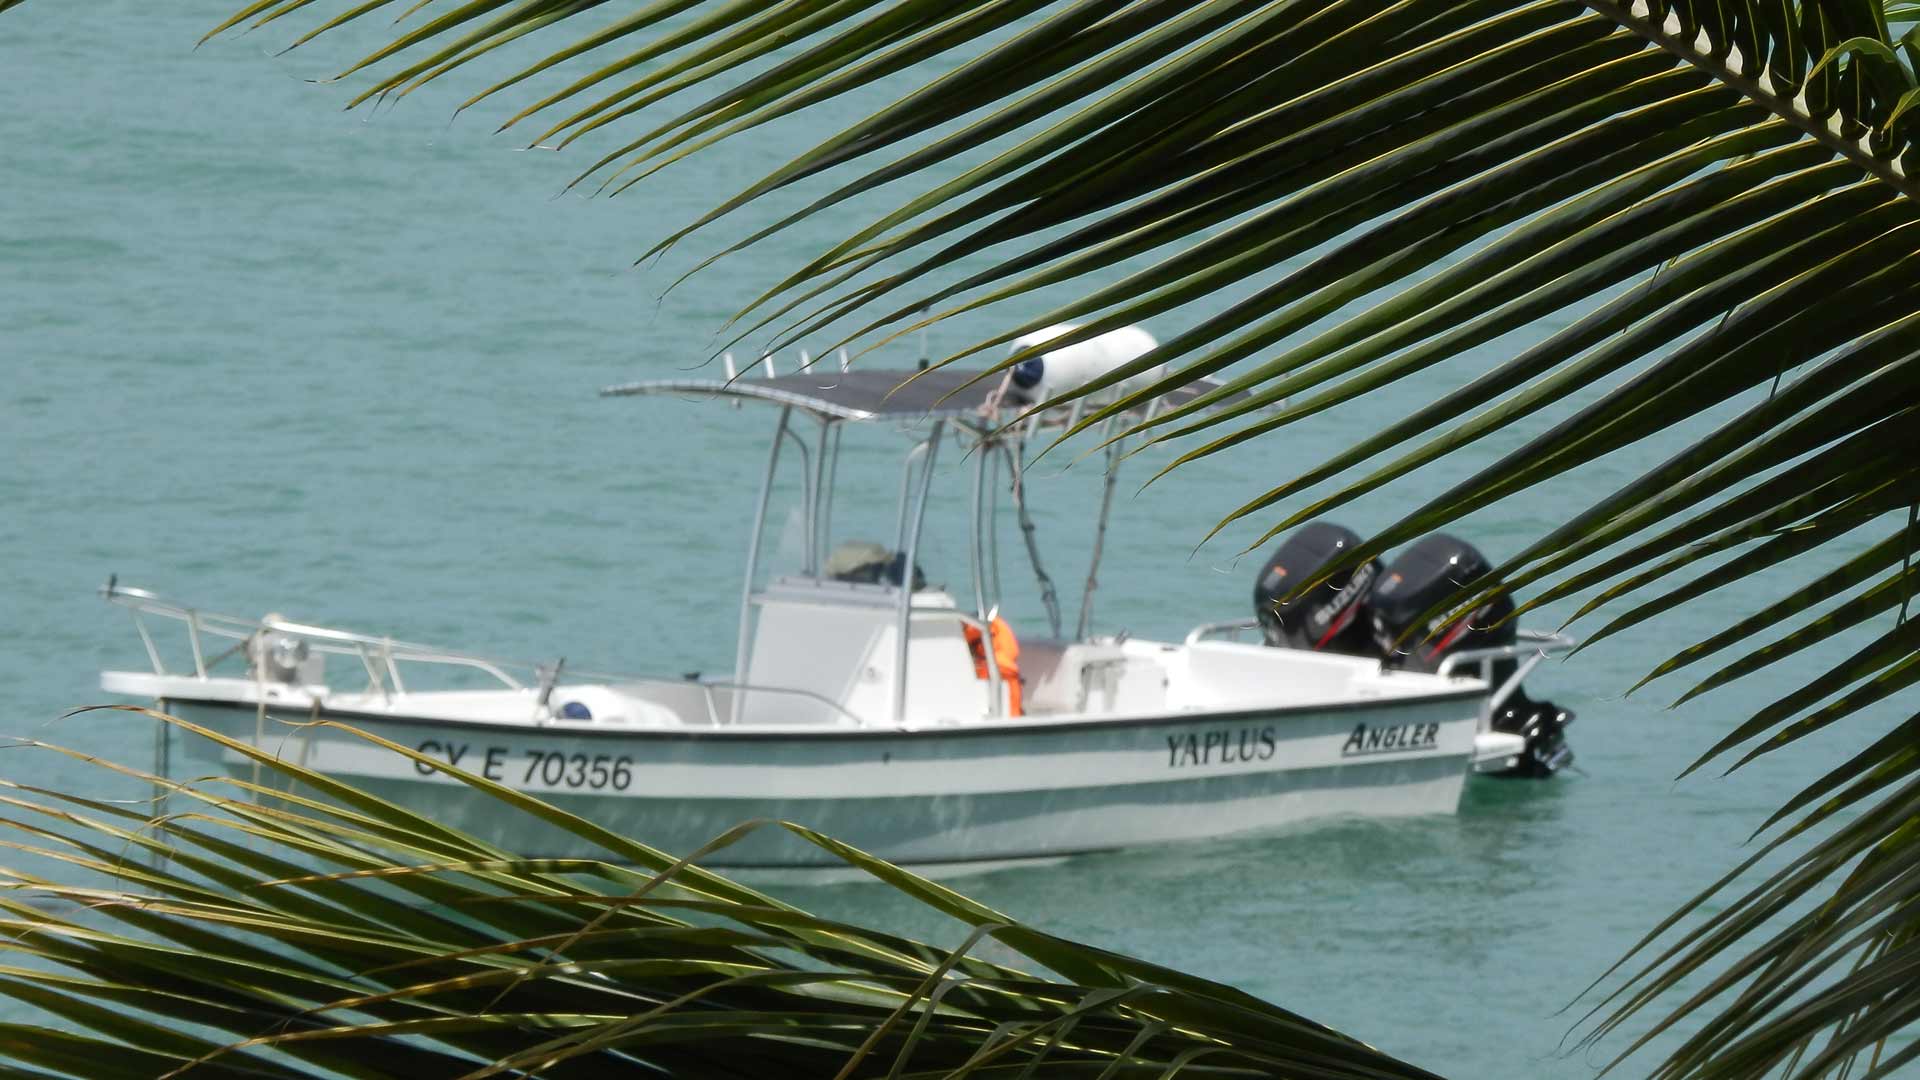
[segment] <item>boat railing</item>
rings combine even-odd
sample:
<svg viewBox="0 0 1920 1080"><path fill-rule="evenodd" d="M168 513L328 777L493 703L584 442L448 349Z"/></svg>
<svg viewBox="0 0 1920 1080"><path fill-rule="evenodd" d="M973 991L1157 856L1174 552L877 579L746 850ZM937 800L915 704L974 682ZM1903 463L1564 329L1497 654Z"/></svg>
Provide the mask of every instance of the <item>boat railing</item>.
<svg viewBox="0 0 1920 1080"><path fill-rule="evenodd" d="M1523 629L1517 632L1517 641L1512 644L1459 651L1445 658L1436 671L1439 676L1453 678L1477 677L1491 683L1494 665L1505 660L1516 661L1515 671L1495 688L1483 707L1483 722L1506 703L1528 674L1548 657L1571 651L1578 644L1571 636ZM1248 632L1259 630L1259 622L1253 618L1204 623L1194 628L1185 638L1185 644L1192 645L1211 640L1239 641ZM1467 674L1471 667L1477 674Z"/></svg>
<svg viewBox="0 0 1920 1080"><path fill-rule="evenodd" d="M1459 677L1456 672L1468 666L1480 668L1482 678L1487 677L1492 664L1504 659L1531 660L1536 664L1547 656L1568 652L1577 645L1577 641L1568 635L1520 629L1515 644L1462 651L1449 655L1440 665L1437 675ZM1237 619L1203 623L1188 632L1184 640L1187 646L1217 639L1237 641L1247 634L1261 629L1256 619Z"/></svg>
<svg viewBox="0 0 1920 1080"><path fill-rule="evenodd" d="M746 684L735 681L566 669L563 661L551 665L483 656L396 639L295 622L272 616L254 619L202 610L172 602L149 590L121 585L112 577L100 590L101 597L129 611L155 675L188 675L168 669L148 618L168 619L183 623L192 657L192 677L210 680L212 668L234 655L244 655L250 665L256 661L247 651L255 643L274 639L300 641L311 654L354 656L368 677L367 690L389 700L408 691L400 667L405 664L478 671L506 689L536 693L542 706L556 687L563 669L570 679L699 689L709 725L721 727L728 712L717 701L718 692L775 694L808 700L836 712L843 722L863 727L861 720L840 703L807 689ZM210 643L233 642L217 653L208 654Z"/></svg>
<svg viewBox="0 0 1920 1080"><path fill-rule="evenodd" d="M1547 657L1568 652L1577 646L1577 641L1569 635L1520 629L1517 634L1518 639L1514 644L1459 651L1445 658L1437 670L1440 676L1454 676L1459 669L1469 666L1478 667L1481 678L1489 678L1492 664L1502 660L1514 659L1526 664L1529 670Z"/></svg>
<svg viewBox="0 0 1920 1080"><path fill-rule="evenodd" d="M1227 620L1204 623L1191 630L1184 639L1184 644L1193 645L1210 640L1221 639L1229 641L1240 641L1242 635L1250 631L1257 631L1260 625L1256 619L1248 619Z"/></svg>
<svg viewBox="0 0 1920 1080"><path fill-rule="evenodd" d="M676 679L664 676L641 676L579 671L574 673L579 677L612 683L638 683L677 687L695 687L702 693L704 708L710 726L721 727L729 723L728 712L718 701L717 691L726 691L734 695L755 694L768 694L806 700L825 707L832 712L846 725L858 727L870 726L843 705L815 691L792 687L779 687L737 682L730 679Z"/></svg>
<svg viewBox="0 0 1920 1080"><path fill-rule="evenodd" d="M167 669L147 617L169 618L184 623L193 662L193 676L203 679L212 677L209 670L230 656L245 652L247 645L268 633L302 641L312 653L356 657L369 677L369 690L387 695L405 692L405 683L398 666L403 663L439 665L481 671L509 689L524 690L528 685L510 673L508 667L525 666L538 673L539 665L526 665L394 639L293 622L273 616L255 620L176 604L148 590L121 585L111 578L99 592L108 601L129 610L156 675L185 674ZM236 643L208 659L209 638Z"/></svg>
<svg viewBox="0 0 1920 1080"><path fill-rule="evenodd" d="M1517 631L1517 640L1514 644L1459 651L1445 658L1436 671L1439 676L1459 678L1461 670L1470 666L1477 669L1477 677L1491 684L1495 664L1505 660L1516 661L1515 669L1488 697L1482 707L1480 729L1485 730L1494 715L1520 687L1528 675L1549 656L1567 653L1577 646L1577 641L1566 634L1524 630Z"/></svg>

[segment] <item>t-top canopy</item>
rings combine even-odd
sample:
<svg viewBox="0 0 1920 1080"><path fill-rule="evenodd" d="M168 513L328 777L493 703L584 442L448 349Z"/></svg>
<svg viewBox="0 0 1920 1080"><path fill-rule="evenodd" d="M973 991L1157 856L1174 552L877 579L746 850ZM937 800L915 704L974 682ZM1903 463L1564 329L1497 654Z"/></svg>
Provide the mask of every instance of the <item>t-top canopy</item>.
<svg viewBox="0 0 1920 1080"><path fill-rule="evenodd" d="M825 420L959 420L979 429L989 427L980 412L993 392L1002 384L1003 376L995 374L970 382L981 374L978 370L949 367L918 372L897 370L812 370L769 378L647 380L604 388L602 396L680 395L759 400L803 410ZM1179 406L1220 385L1204 378L1162 396L1163 407ZM1018 413L1020 406L1010 400L1003 411L1007 420Z"/></svg>

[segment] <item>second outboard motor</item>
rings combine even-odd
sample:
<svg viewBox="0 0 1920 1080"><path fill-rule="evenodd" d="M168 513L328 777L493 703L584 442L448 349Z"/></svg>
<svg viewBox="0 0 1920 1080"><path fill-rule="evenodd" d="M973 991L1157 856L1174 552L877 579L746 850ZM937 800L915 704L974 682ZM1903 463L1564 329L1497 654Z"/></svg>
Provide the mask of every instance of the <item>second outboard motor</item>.
<svg viewBox="0 0 1920 1080"><path fill-rule="evenodd" d="M1432 606L1489 572L1492 567L1476 548L1448 534L1436 533L1423 538L1398 555L1375 587L1370 599L1372 636L1388 667L1436 673L1448 656L1471 650L1515 645L1518 631L1508 619L1515 607L1510 596L1502 594L1450 622L1437 621L1415 630L1412 624ZM1491 718L1492 729L1524 736L1527 750L1514 766L1493 776L1546 777L1573 760L1563 733L1575 715L1548 702L1531 700L1517 686ZM1490 686L1497 690L1517 671L1517 660L1505 658L1490 663Z"/></svg>
<svg viewBox="0 0 1920 1080"><path fill-rule="evenodd" d="M1339 525L1317 520L1297 530L1275 550L1256 580L1254 592L1255 612L1268 645L1372 657L1381 655L1373 643L1367 608L1369 594L1381 572L1378 558L1348 571L1341 571L1303 596L1283 602L1295 588L1314 580L1327 565L1361 543L1357 534Z"/></svg>
<svg viewBox="0 0 1920 1080"><path fill-rule="evenodd" d="M1513 645L1517 634L1511 623L1500 623L1515 609L1511 598L1504 593L1447 626L1429 625L1409 635L1412 624L1429 608L1493 569L1478 549L1450 535L1436 532L1419 540L1397 556L1375 588L1371 604L1371 633L1388 666L1429 673L1436 672L1447 656L1464 650ZM1496 685L1513 672L1516 662L1506 659L1496 664L1492 676ZM1397 644L1404 634L1408 640Z"/></svg>

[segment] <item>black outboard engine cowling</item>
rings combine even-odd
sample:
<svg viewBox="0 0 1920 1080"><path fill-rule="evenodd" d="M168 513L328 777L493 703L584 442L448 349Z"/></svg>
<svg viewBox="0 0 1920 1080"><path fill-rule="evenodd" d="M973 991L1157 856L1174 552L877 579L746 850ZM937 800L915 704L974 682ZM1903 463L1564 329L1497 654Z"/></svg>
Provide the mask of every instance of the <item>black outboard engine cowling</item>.
<svg viewBox="0 0 1920 1080"><path fill-rule="evenodd" d="M1481 553L1471 545L1448 534L1438 533L1424 537L1398 555L1375 587L1371 607L1373 638L1387 665L1413 671L1435 673L1448 655L1466 650L1512 645L1517 640L1514 626L1500 622L1513 612L1513 601L1504 594L1446 626L1429 625L1409 635L1409 628L1426 610L1493 569ZM1516 664L1508 659L1497 664L1493 676L1496 684L1512 673Z"/></svg>
<svg viewBox="0 0 1920 1080"><path fill-rule="evenodd" d="M1314 579L1330 563L1359 544L1359 535L1334 523L1318 521L1299 528L1278 547L1258 575L1254 591L1255 612L1268 645L1371 657L1382 655L1374 645L1367 609L1369 593L1380 574L1381 564L1377 558L1349 571L1339 572L1307 594L1282 603L1292 590Z"/></svg>
<svg viewBox="0 0 1920 1080"><path fill-rule="evenodd" d="M1450 535L1437 533L1423 538L1400 554L1386 570L1370 598L1372 635L1388 667L1436 673L1448 656L1471 650L1515 645L1517 629L1507 620L1515 608L1512 599L1504 593L1452 622L1435 622L1407 633L1423 612L1492 569L1483 555L1470 545ZM1491 775L1511 777L1545 777L1572 761L1572 753L1565 740L1564 728L1573 722L1574 714L1545 701L1533 701L1517 686L1490 720L1493 730L1522 735L1527 747L1511 767ZM1497 691L1517 670L1516 659L1499 659L1490 664L1489 683ZM1473 673L1479 665L1468 665L1462 673Z"/></svg>

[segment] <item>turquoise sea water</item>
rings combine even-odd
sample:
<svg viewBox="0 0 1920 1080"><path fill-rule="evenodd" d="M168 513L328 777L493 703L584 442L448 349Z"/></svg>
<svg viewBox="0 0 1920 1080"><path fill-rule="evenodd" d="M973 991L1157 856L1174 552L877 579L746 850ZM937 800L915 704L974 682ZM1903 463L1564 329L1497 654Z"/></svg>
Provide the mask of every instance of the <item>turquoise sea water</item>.
<svg viewBox="0 0 1920 1080"><path fill-rule="evenodd" d="M701 361L725 317L825 243L886 207L869 200L662 292L707 246L694 244L638 271L628 263L663 233L856 115L852 102L676 167L614 201L556 195L588 157L531 152L489 134L499 110L448 122L457 94L428 91L374 117L339 112L343 89L313 85L346 51L273 59L282 32L191 48L223 5L36 2L0 18L0 180L0 684L9 688L0 728L142 761L148 734L133 720L61 712L100 699L96 671L142 660L131 626L92 595L107 574L218 610L288 615L497 654L666 673L725 666L732 650L737 574L767 416L688 402L600 401L593 391L610 382L676 373ZM1335 824L1275 836L1075 859L963 878L963 891L1046 929L1241 985L1452 1077L1588 1076L1604 1056L1559 1050L1572 1015L1557 1012L1661 916L1730 866L1750 829L1820 768L1885 725L1858 721L1801 754L1726 778L1670 779L1730 724L1847 649L1845 640L1779 674L1665 713L1679 686L1620 694L1664 655L1763 601L1779 578L1749 584L1536 676L1534 691L1576 707L1580 772L1546 784L1473 784L1457 818ZM1188 469L1123 502L1102 575L1100 627L1157 636L1246 611L1255 560L1235 560L1244 530L1188 555L1210 522L1248 496L1554 327L1538 327L1352 409ZM1649 446L1473 520L1461 530L1498 558L1661 455ZM1070 610L1097 473L1088 462L1035 485ZM951 940L960 936L874 885L802 883L777 886L798 904ZM1339 516L1362 531L1385 524L1446 473L1392 488ZM8 750L0 775L81 786L98 782L77 766ZM952 346L1044 309L1040 300L966 319L934 340ZM875 521L891 513L891 463L877 450L853 466L883 497ZM928 565L956 574L965 547L937 530ZM1470 449L1451 468L1472 467L1517 444L1515 435ZM1009 604L1017 623L1038 618L1030 596ZM769 220L758 208L716 236Z"/></svg>

